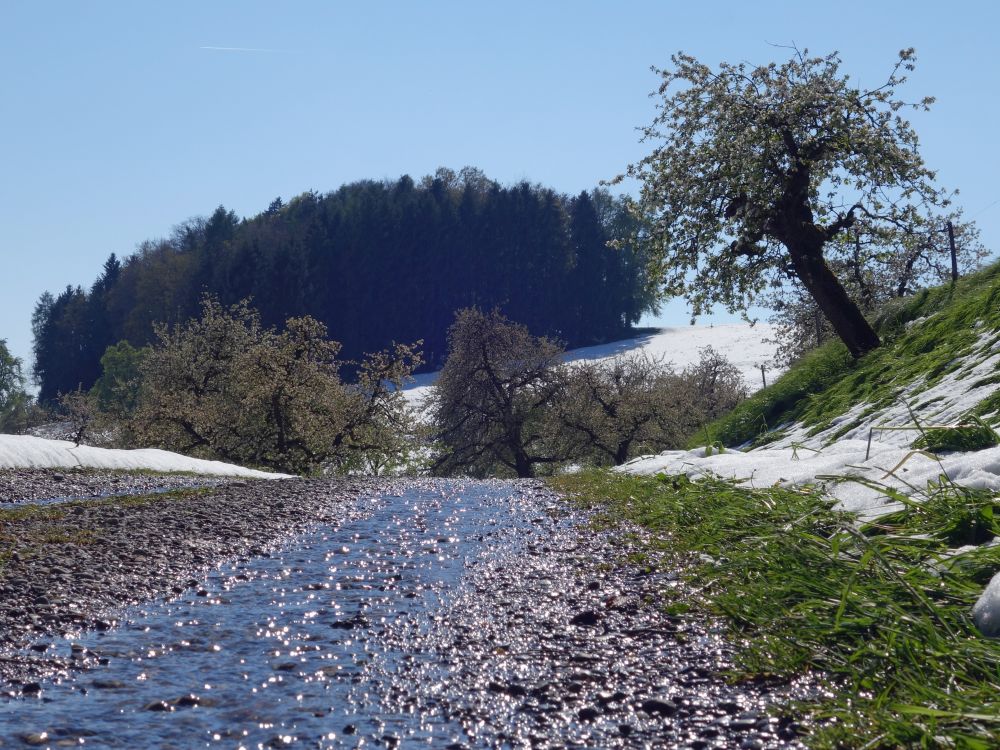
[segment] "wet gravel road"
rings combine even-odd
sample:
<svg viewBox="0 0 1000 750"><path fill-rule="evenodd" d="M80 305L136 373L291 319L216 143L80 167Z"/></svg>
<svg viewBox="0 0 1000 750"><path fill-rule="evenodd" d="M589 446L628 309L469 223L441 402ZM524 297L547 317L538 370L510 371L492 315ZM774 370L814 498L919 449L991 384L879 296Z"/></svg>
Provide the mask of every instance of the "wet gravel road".
<svg viewBox="0 0 1000 750"><path fill-rule="evenodd" d="M0 470L0 509L9 503L40 502L74 499L96 498L120 495L135 495L194 487L219 486L235 481L227 478L194 476L179 474L148 474L124 471L108 471L74 468L68 468L63 470L35 469Z"/></svg>
<svg viewBox="0 0 1000 750"><path fill-rule="evenodd" d="M628 547L621 538L593 532L540 484L529 482L368 482L304 481L233 483L190 498L121 506L108 503L72 506L63 520L96 534L88 543L49 544L43 557L22 546L0 570L0 673L8 692L0 702L0 747L176 747L646 747L737 748L798 747L796 722L767 715L797 688L727 684L718 674L727 664L728 648L717 631L700 619L666 616L658 606L664 588L677 585L672 571L649 574L627 561ZM16 546L50 520L24 519L0 528L0 544Z"/></svg>

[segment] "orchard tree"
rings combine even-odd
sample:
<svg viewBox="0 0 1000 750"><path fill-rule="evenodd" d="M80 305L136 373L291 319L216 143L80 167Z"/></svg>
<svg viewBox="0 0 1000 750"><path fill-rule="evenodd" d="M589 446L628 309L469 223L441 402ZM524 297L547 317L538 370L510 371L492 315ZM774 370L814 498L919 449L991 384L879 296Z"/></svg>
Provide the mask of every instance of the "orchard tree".
<svg viewBox="0 0 1000 750"><path fill-rule="evenodd" d="M637 455L681 447L689 433L699 424L696 404L685 381L661 361L641 353L621 354L608 359L577 361L565 367L566 386L554 403L551 412L568 456L590 461L598 465L621 464Z"/></svg>
<svg viewBox="0 0 1000 750"><path fill-rule="evenodd" d="M645 219L652 269L666 296L686 296L696 316L719 302L732 311L745 310L763 295L793 280L805 288L855 358L879 346L879 338L828 262L827 251L854 231L890 243L899 231L921 232L935 207L948 204L948 196L933 185L934 175L919 156L916 132L900 113L907 108L927 110L933 99L908 104L895 93L913 67L914 49L903 50L886 82L871 88L857 87L840 70L839 54L811 58L796 49L788 62L757 67L722 63L716 71L686 54L673 55L673 69L660 71L658 115L644 131L643 140L658 144L650 155L628 168L627 174L642 181L636 210Z"/></svg>
<svg viewBox="0 0 1000 750"><path fill-rule="evenodd" d="M432 392L431 407L435 429L442 451L432 469L440 474L466 473L477 476L488 476L500 470L521 477L534 477L539 466L557 464L565 458L553 446L544 412L562 391L561 363L564 349L549 339L532 336L526 327L508 320L496 310L487 314L475 308L467 308L457 312L448 335L448 357Z"/></svg>
<svg viewBox="0 0 1000 750"><path fill-rule="evenodd" d="M202 300L202 317L171 327L157 325L158 342L143 356L139 365L141 384L133 425L138 438L147 444L209 458L297 473L351 470L364 463L368 452L390 453L395 451L410 427L401 385L422 361L414 346L397 345L393 350L370 355L361 363L339 361L340 343L328 339L326 326L310 317L288 318L282 331L262 326L259 315L246 300L227 308L208 295ZM356 364L359 373L355 383L343 383L339 373L344 364Z"/></svg>
<svg viewBox="0 0 1000 750"><path fill-rule="evenodd" d="M690 400L698 421L702 424L710 422L733 410L739 403L747 398L749 394L747 386L738 368L710 346L706 346L699 351L699 361L685 368L680 375L690 393Z"/></svg>
<svg viewBox="0 0 1000 750"><path fill-rule="evenodd" d="M893 300L912 294L928 285L943 284L953 278L954 271L965 274L980 266L988 253L979 239L979 230L974 223L962 221L960 209L914 225L883 231L876 235L865 234L858 225L829 245L826 252L828 263L851 297L866 315L876 316ZM770 321L775 327L779 361L785 366L835 334L815 300L801 284L794 280L791 284L762 296L763 305L773 311ZM953 268L949 244L953 239L955 246L955 268Z"/></svg>

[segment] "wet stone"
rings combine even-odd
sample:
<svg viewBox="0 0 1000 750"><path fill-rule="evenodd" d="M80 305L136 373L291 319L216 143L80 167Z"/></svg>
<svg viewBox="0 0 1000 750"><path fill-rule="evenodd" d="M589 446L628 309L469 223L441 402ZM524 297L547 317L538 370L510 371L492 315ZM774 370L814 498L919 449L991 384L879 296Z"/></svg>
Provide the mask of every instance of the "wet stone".
<svg viewBox="0 0 1000 750"><path fill-rule="evenodd" d="M47 744L52 740L47 732L34 732L32 733L23 733L20 738L23 743L28 746L41 746Z"/></svg>
<svg viewBox="0 0 1000 750"><path fill-rule="evenodd" d="M755 728L758 723L759 716L755 714L744 714L732 720L729 724L729 728L739 731L744 731Z"/></svg>
<svg viewBox="0 0 1000 750"><path fill-rule="evenodd" d="M588 610L588 611L581 612L573 616L570 621L570 624L581 626L596 626L600 621L600 615L596 612Z"/></svg>
<svg viewBox="0 0 1000 750"><path fill-rule="evenodd" d="M673 702L668 700L654 699L646 699L640 705L641 709L649 714L661 716L671 716L677 712L677 705Z"/></svg>
<svg viewBox="0 0 1000 750"><path fill-rule="evenodd" d="M92 687L103 690L118 690L123 688L127 685L123 681L112 679L94 679L91 683Z"/></svg>

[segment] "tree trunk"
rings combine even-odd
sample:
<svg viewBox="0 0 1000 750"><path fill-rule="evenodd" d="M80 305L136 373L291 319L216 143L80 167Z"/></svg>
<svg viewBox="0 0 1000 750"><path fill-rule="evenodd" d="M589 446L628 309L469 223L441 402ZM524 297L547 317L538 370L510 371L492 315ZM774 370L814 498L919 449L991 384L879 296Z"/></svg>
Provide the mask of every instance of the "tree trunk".
<svg viewBox="0 0 1000 750"><path fill-rule="evenodd" d="M788 248L796 274L831 324L834 330L855 359L880 346L880 339L863 314L825 262L823 248L827 240L826 233L816 225L815 218L810 206L810 170L808 165L797 162L789 176L772 225L772 235ZM854 223L851 218L842 228L845 232Z"/></svg>
<svg viewBox="0 0 1000 750"><path fill-rule="evenodd" d="M616 466L623 464L628 460L628 455L631 444L631 440L625 441L619 443L616 450L614 460Z"/></svg>
<svg viewBox="0 0 1000 750"><path fill-rule="evenodd" d="M532 463L524 451L515 448L514 454L516 471L519 478L534 478L534 471Z"/></svg>
<svg viewBox="0 0 1000 750"><path fill-rule="evenodd" d="M833 328L855 359L880 346L880 341L877 334L825 262L822 253L823 241L815 227L809 227L795 237L787 237L785 243L793 261L796 274L831 324Z"/></svg>

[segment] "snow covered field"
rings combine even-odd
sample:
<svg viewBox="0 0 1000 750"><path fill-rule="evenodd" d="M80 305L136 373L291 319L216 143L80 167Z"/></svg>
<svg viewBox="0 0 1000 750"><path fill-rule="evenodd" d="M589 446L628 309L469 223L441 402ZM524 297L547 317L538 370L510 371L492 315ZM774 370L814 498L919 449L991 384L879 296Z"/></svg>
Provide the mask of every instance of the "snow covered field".
<svg viewBox="0 0 1000 750"><path fill-rule="evenodd" d="M0 434L0 468L70 468L77 467L119 470L147 470L163 472L189 472L206 475L258 478L287 478L288 475L263 472L217 461L197 459L158 449L144 449L134 450L108 449L85 446L76 447L73 442L28 436Z"/></svg>
<svg viewBox="0 0 1000 750"><path fill-rule="evenodd" d="M662 328L656 332L625 340L567 351L567 361L603 359L630 352L642 351L653 357L661 358L676 370L680 370L699 361L701 349L710 346L737 367L751 390L758 390L762 386L761 365L767 367L767 378L769 383L781 373L774 368L775 345L764 340L775 335L771 324L759 323L753 326L738 323L710 326L704 325ZM420 406L437 377L437 372L418 375L412 383L404 389L407 400L416 407Z"/></svg>

